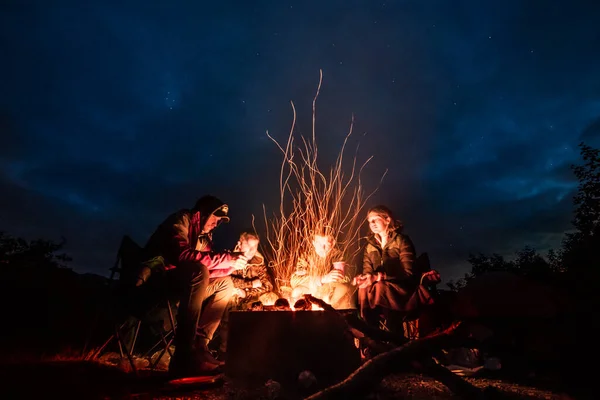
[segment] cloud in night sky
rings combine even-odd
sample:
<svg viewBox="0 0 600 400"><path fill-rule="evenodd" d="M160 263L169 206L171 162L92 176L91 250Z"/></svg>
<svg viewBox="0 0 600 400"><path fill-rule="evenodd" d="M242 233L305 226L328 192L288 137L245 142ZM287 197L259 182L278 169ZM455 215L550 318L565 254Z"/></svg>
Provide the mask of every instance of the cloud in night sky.
<svg viewBox="0 0 600 400"><path fill-rule="evenodd" d="M600 4L593 1L500 1L489 4L472 1L315 2L311 1L213 2L92 2L80 7L66 1L20 3L12 0L0 6L1 79L0 84L0 230L25 237L66 238L75 270L105 274L113 261L121 236L127 232L142 244L167 214L192 205L198 196L212 192L230 203L233 222L219 233L225 245L230 245L238 228L250 225L251 213L261 215L263 202L272 207L277 198L280 155L264 132L285 140L291 123L290 99L297 105L300 132L309 133L312 101L321 68L325 76L317 107L317 135L326 155L333 155L348 129L352 114L363 157L375 156L365 175L375 182L386 168L390 170L373 201L388 204L404 222L419 251L428 251L434 265L449 279L466 273L469 251L511 253L527 244L544 251L558 245L565 229L569 229L576 182L568 166L579 161L577 145L582 140L597 147L600 139Z"/></svg>

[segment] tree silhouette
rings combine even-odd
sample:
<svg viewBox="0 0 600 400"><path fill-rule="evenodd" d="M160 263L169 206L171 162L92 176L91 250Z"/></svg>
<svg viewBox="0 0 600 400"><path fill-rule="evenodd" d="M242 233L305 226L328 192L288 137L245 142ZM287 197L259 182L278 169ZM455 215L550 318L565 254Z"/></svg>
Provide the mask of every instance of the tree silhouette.
<svg viewBox="0 0 600 400"><path fill-rule="evenodd" d="M488 272L497 271L507 271L526 276L538 281L549 281L560 282L571 286L574 291L581 290L589 291L591 286L600 281L600 151L580 142L580 153L583 161L583 165L571 165L572 170L579 182L578 190L574 198L574 218L572 223L575 230L566 234L560 250L550 250L546 258L539 254L534 248L526 247L516 253L515 259L511 261L506 260L500 255L495 253L489 256L483 254L469 255L468 261L471 265L471 272L457 281L451 281L447 284L450 289L456 291L461 289L473 278Z"/></svg>
<svg viewBox="0 0 600 400"><path fill-rule="evenodd" d="M579 182L578 192L574 198L575 212L575 216L573 224L577 230L579 235L583 237L597 236L600 232L600 149L594 149L582 142L579 146L581 150L581 154L585 163L583 165L573 166L572 169Z"/></svg>
<svg viewBox="0 0 600 400"><path fill-rule="evenodd" d="M49 240L39 239L28 241L22 238L17 238L0 231L0 263L4 267L27 269L33 268L40 269L46 269L67 268L67 263L72 260L67 254L60 252L63 248L66 242L64 238L59 243Z"/></svg>
<svg viewBox="0 0 600 400"><path fill-rule="evenodd" d="M600 151L582 143L579 145L584 164L571 167L579 182L578 191L574 198L575 206L573 224L575 231L566 234L559 257L566 274L566 278L573 290L582 294L593 291L593 286L597 284L600 278Z"/></svg>
<svg viewBox="0 0 600 400"><path fill-rule="evenodd" d="M468 283L471 279L489 272L497 272L502 271L509 272L539 280L548 280L552 279L555 272L555 263L548 261L532 247L527 246L516 252L514 260L506 260L502 255L495 253L489 256L481 253L469 255L468 261L471 265L471 271L462 278L457 281L450 281L447 285L452 291L458 291ZM548 260L555 260L556 256L555 252L551 251L548 256Z"/></svg>

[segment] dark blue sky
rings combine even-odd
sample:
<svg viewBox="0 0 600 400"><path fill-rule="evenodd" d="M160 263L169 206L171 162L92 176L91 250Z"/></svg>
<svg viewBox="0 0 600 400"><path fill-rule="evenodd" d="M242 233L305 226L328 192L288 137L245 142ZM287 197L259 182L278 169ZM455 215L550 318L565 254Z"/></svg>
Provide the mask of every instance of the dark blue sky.
<svg viewBox="0 0 600 400"><path fill-rule="evenodd" d="M172 211L192 205L198 196L212 192L230 204L233 223L220 229L222 246L230 246L237 228L250 225L251 213L262 215L261 205L276 206L280 157L265 131L282 140L287 136L292 116L289 100L296 102L301 133L309 133L312 97L322 68L324 81L318 104L317 136L326 156L341 143L354 113L356 134L361 138L361 157L375 156L365 175L374 182L387 167L389 172L372 204L383 201L402 219L419 252L428 251L433 263L449 280L466 272L469 251L511 253L527 244L543 250L557 246L570 220L575 182L568 165L579 160L577 144L582 140L597 147L600 135L600 3L596 1L272 1L84 1L7 1L0 5L0 230L29 238L66 238L75 270L106 274L125 232L143 244L157 224Z"/></svg>

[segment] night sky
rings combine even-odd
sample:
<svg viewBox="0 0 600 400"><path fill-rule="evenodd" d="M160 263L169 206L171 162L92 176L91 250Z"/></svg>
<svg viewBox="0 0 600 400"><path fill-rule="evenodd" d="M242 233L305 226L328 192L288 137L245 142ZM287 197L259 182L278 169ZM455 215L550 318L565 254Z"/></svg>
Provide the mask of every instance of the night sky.
<svg viewBox="0 0 600 400"><path fill-rule="evenodd" d="M363 177L374 185L387 167L389 171L371 205L385 203L398 215L420 253L426 251L445 280L459 277L468 270L468 252L511 254L528 244L543 252L558 245L572 218L572 198L577 185L568 165L579 162L578 142L583 141L597 148L600 141L600 1L585 1L349 1L67 1L4 1L0 8L0 230L28 238L67 239L66 250L74 259L71 265L76 271L107 275L122 236L127 233L142 244L169 213L192 206L201 194L216 194L229 204L232 222L217 229L217 244L232 248L238 230L251 224L251 214L261 217L263 202L271 210L278 205L278 174L281 156L265 132L285 141L292 119L291 100L297 105L299 133L310 134L312 100L322 68L324 79L317 105L317 138L324 166L333 159L354 115L356 140L360 140L359 159L374 156Z"/></svg>

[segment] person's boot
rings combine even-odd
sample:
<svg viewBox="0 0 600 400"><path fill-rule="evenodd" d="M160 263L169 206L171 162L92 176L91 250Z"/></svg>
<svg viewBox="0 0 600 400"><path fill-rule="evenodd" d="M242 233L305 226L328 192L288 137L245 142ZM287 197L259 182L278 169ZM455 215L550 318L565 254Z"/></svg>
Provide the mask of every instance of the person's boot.
<svg viewBox="0 0 600 400"><path fill-rule="evenodd" d="M213 354L208 347L208 341L203 338L198 338L196 344L199 356L205 361L209 363L218 365L222 366L226 363L218 359L213 356Z"/></svg>
<svg viewBox="0 0 600 400"><path fill-rule="evenodd" d="M225 365L225 361L219 360L221 359L216 358L210 350L206 350L202 352L203 353L199 356L202 361L203 361L210 364L214 364L220 367L222 367Z"/></svg>
<svg viewBox="0 0 600 400"><path fill-rule="evenodd" d="M213 351L213 355L215 356L217 360L222 362L225 363L226 358L226 354L227 348L225 343L220 343L217 350Z"/></svg>
<svg viewBox="0 0 600 400"><path fill-rule="evenodd" d="M183 353L176 351L169 363L169 375L174 378L216 375L222 373L222 366L211 362L207 356L207 352L201 350Z"/></svg>

